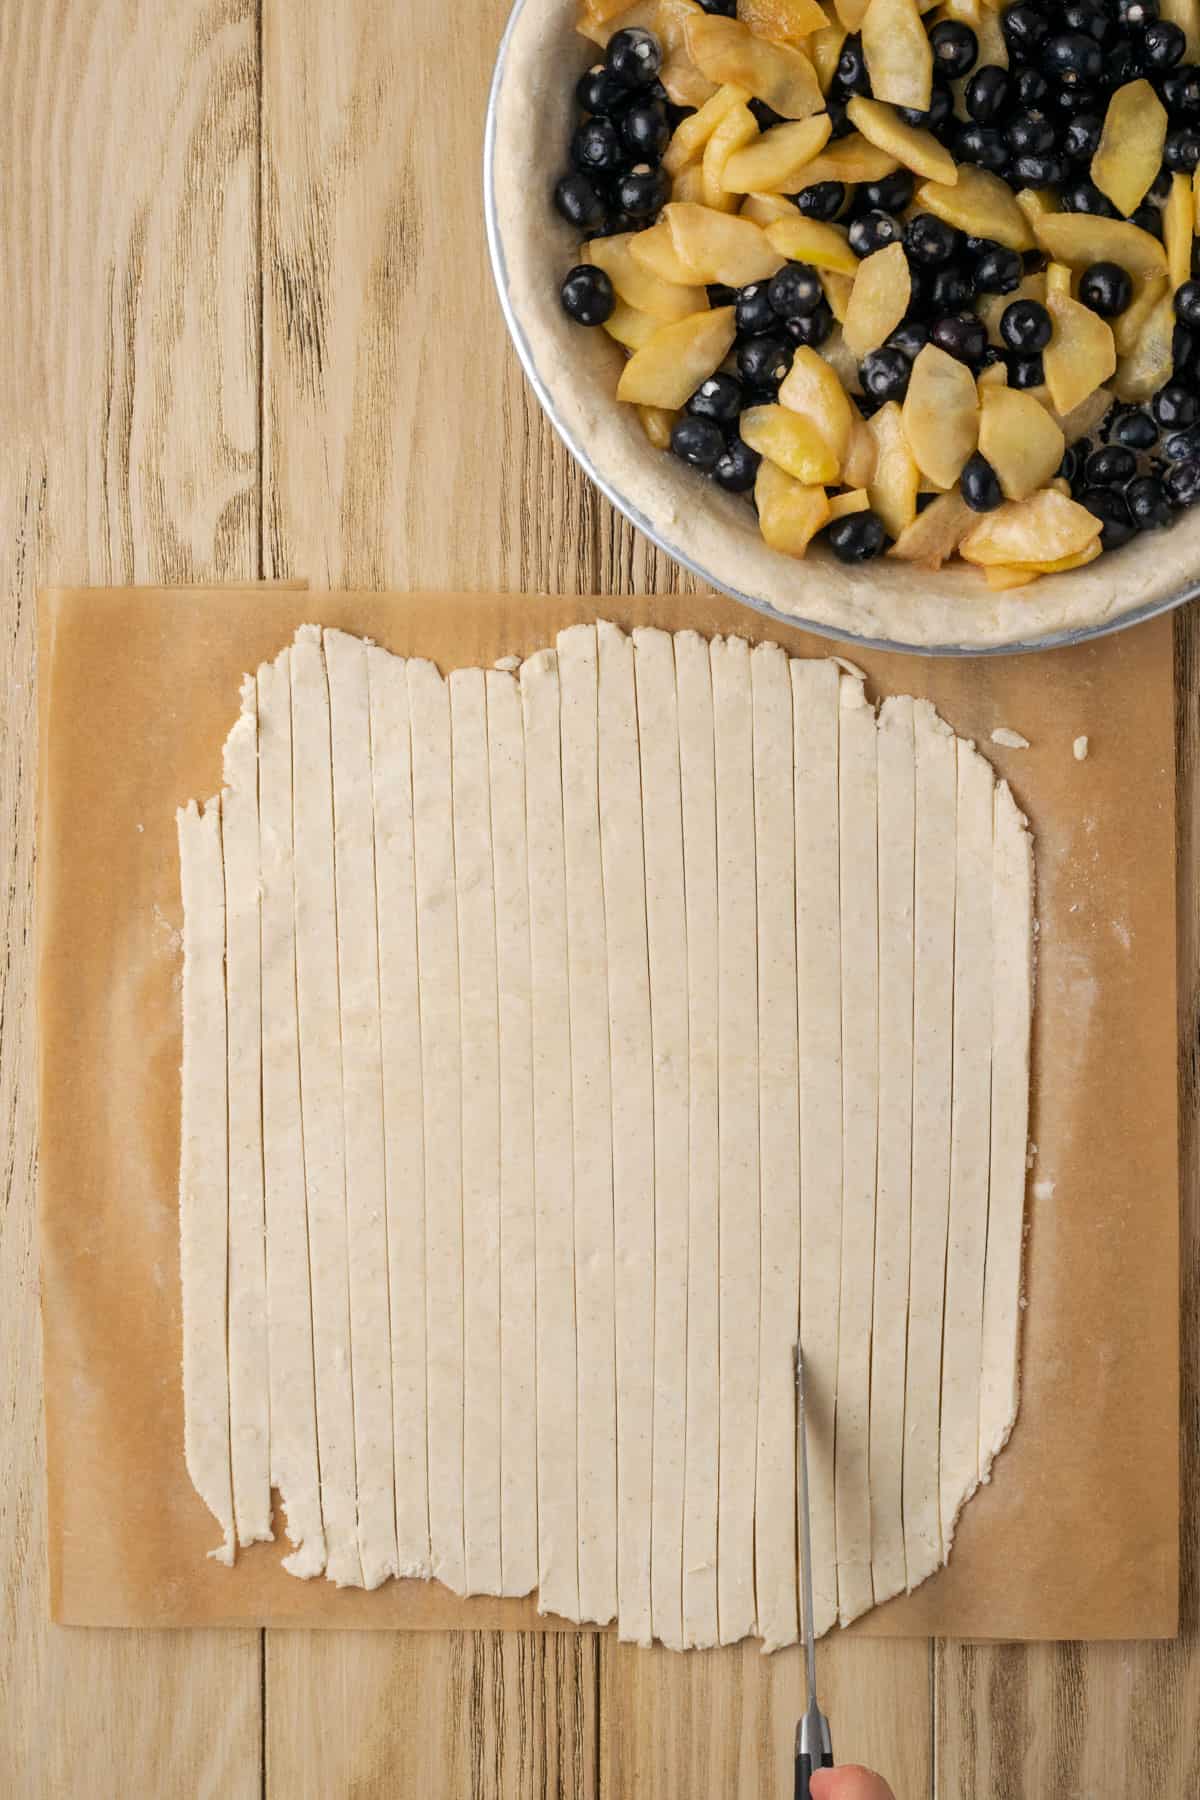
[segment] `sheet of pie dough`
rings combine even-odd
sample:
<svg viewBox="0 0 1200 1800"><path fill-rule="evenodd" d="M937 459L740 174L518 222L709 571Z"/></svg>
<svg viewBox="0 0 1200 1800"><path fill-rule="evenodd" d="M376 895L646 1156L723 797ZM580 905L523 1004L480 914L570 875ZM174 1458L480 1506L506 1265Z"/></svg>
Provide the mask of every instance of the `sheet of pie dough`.
<svg viewBox="0 0 1200 1800"><path fill-rule="evenodd" d="M652 1454L654 1403L654 1174L652 1058L643 832L632 641L603 621L597 625L599 677L599 793L603 876L608 948L608 997L611 1065L614 1203L614 1288L616 1344L618 1472L618 1628L621 1639L649 1644L652 1630L651 1573Z"/></svg>
<svg viewBox="0 0 1200 1800"><path fill-rule="evenodd" d="M718 1036L715 752L711 676L707 641L687 630L675 635L675 651L684 859L688 1016L688 1195L687 1372L683 1536L683 1632L688 1647L708 1647L717 1643L717 1485L719 1414L718 1318L719 1310L718 1227L717 1040Z"/></svg>
<svg viewBox="0 0 1200 1800"><path fill-rule="evenodd" d="M448 688L432 663L415 659L407 663L413 770L413 804L425 1155L428 1456L432 1574L455 1592L466 1592L463 1474L464 1422L463 1163L459 961L452 806L451 731Z"/></svg>
<svg viewBox="0 0 1200 1800"><path fill-rule="evenodd" d="M222 1563L233 1564L235 1536L230 1455L226 1301L228 1221L227 1099L224 891L219 800L213 800L201 811L194 802L177 812L183 910L183 1037L180 1194L183 1372L186 1465L193 1485L221 1528L224 1542L209 1554Z"/></svg>
<svg viewBox="0 0 1200 1800"><path fill-rule="evenodd" d="M754 1540L755 1494L748 1472L754 1468L758 1434L760 1236L759 1223L759 1088L757 998L757 947L752 708L749 647L744 640L716 638L710 645L714 705L718 872L719 1260L720 1434L718 1476L718 1618L720 1642L731 1643L755 1631Z"/></svg>
<svg viewBox="0 0 1200 1800"><path fill-rule="evenodd" d="M239 1545L271 1540L270 1435L263 1172L261 1030L261 946L256 692L253 678L247 678L242 690L242 712L224 747L221 810L225 887L228 1090L228 1331L230 1438L234 1511Z"/></svg>
<svg viewBox="0 0 1200 1800"><path fill-rule="evenodd" d="M534 1155L536 1241L538 1610L575 1620L579 1612L577 1494L577 1413L574 1284L574 1231L570 1035L561 768L559 679L555 652L543 650L521 664L520 681L525 737L526 809L530 922Z"/></svg>
<svg viewBox="0 0 1200 1800"><path fill-rule="evenodd" d="M949 1206L957 792L956 738L926 701L914 705L915 772L913 1141L908 1330L904 1423L903 1502L907 1583L911 1590L939 1567L943 1559L940 1518L939 1439L942 1329Z"/></svg>
<svg viewBox="0 0 1200 1800"><path fill-rule="evenodd" d="M500 1366L502 1587L506 1594L525 1595L537 1587L536 1374L533 1098L528 860L525 815L525 756L520 691L510 673L490 671L485 676L497 944L500 1069Z"/></svg>
<svg viewBox="0 0 1200 1800"><path fill-rule="evenodd" d="M501 1431L499 1217L500 1127L498 985L485 682L482 669L456 671L449 676L452 742L453 818L460 991L462 1082L464 1363L464 1520L467 1591L495 1594L502 1592L501 1511Z"/></svg>
<svg viewBox="0 0 1200 1800"><path fill-rule="evenodd" d="M1031 835L1007 784L999 783L994 794L993 889L993 985L990 1175L979 1412L979 1477L987 1480L992 1462L1011 1433L1017 1410L1021 1267L1029 1103L1029 1065L1033 991L1033 860Z"/></svg>
<svg viewBox="0 0 1200 1800"><path fill-rule="evenodd" d="M841 959L838 764L840 672L832 661L792 660L793 705L798 1007L800 1051L801 1241L800 1337L804 1348L814 1599L814 1629L819 1636L837 1620L838 1608L834 1473L834 1441L841 1261L842 1162Z"/></svg>
<svg viewBox="0 0 1200 1800"><path fill-rule="evenodd" d="M323 1573L326 1556L318 1456L306 1184L302 1144L295 938L290 650L257 670L259 825L261 901L261 990L262 1122L270 1427L270 1482L281 1494L288 1536L295 1548L283 1563L289 1572L306 1579Z"/></svg>
<svg viewBox="0 0 1200 1800"><path fill-rule="evenodd" d="M324 643L330 698L333 775L338 977L342 1055L347 1221L359 1550L364 1583L370 1589L397 1572L383 1088L373 800L366 651L363 641L334 630L325 632Z"/></svg>
<svg viewBox="0 0 1200 1800"><path fill-rule="evenodd" d="M878 1136L879 1041L878 1036L877 733L874 711L858 678L843 674L840 689L839 767L843 1134L842 1239L837 1384L836 1468L835 1473L839 1618L846 1624L872 1606L870 1475L870 1373Z"/></svg>
<svg viewBox="0 0 1200 1800"><path fill-rule="evenodd" d="M300 1059L302 1140L307 1188L319 1457L329 1576L340 1585L363 1585L357 1533L356 1475L335 886L331 732L328 687L319 629L305 626L297 635L291 658L293 741L293 806L297 997Z"/></svg>
<svg viewBox="0 0 1200 1800"><path fill-rule="evenodd" d="M903 1512L904 1402L908 1299L912 1152L914 960L915 760L913 701L900 696L883 701L878 720L879 1076L879 1127L870 1398L870 1477L872 1584L877 1604L904 1590L906 1585Z"/></svg>
<svg viewBox="0 0 1200 1800"><path fill-rule="evenodd" d="M685 906L678 711L672 635L654 628L633 631L644 836L654 1107L654 1431L652 1451L651 1597L653 1636L670 1648L683 1648L683 1544L687 1398L689 1137L688 943Z"/></svg>
<svg viewBox="0 0 1200 1800"><path fill-rule="evenodd" d="M617 1612L617 1447L613 1269L614 1247L613 1162L607 956L599 812L597 645L595 627L581 624L558 634L564 847L571 1054L575 1309L577 1353L579 1606L581 1619L607 1624Z"/></svg>
<svg viewBox="0 0 1200 1800"><path fill-rule="evenodd" d="M799 1326L800 1179L792 689L787 656L776 646L762 643L751 652L757 897L760 1196L761 1255L759 1308L760 1328L755 1514L755 1569L758 1629L766 1652L798 1639L795 1350Z"/></svg>
<svg viewBox="0 0 1200 1800"><path fill-rule="evenodd" d="M427 1425L425 1192L423 1094L413 824L412 758L406 662L370 645L367 650L372 791L373 795L387 1211L387 1262L397 1554L401 1575L426 1577L431 1573Z"/></svg>

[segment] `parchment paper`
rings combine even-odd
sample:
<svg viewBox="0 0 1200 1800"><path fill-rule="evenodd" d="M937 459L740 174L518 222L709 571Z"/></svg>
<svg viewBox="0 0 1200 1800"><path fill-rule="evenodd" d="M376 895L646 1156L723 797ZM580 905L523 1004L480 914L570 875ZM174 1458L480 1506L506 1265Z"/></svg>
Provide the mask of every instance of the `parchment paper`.
<svg viewBox="0 0 1200 1800"><path fill-rule="evenodd" d="M233 1571L206 1559L215 1527L186 1476L182 1451L177 1214L180 927L174 810L219 788L221 743L237 714L239 680L310 620L368 635L395 652L431 656L445 669L531 651L569 622L592 617L774 637L793 653L827 655L831 647L710 596L591 601L536 597L141 590L47 593L41 611L42 806L39 854L42 1265L52 1617L65 1624L491 1628L548 1625L530 1601L458 1600L433 1584L393 1582L368 1595L284 1575L281 1542L241 1553ZM1090 646L1029 659L943 662L861 653L871 692L924 694L1008 776L1036 831L1041 926L1030 1187L1023 1409L991 1483L966 1509L949 1569L853 1628L869 1633L1032 1638L1168 1637L1178 1628L1178 1274L1172 630L1166 619ZM1001 724L1033 741L1024 753L989 743ZM1086 732L1091 755L1076 763L1071 741Z"/></svg>

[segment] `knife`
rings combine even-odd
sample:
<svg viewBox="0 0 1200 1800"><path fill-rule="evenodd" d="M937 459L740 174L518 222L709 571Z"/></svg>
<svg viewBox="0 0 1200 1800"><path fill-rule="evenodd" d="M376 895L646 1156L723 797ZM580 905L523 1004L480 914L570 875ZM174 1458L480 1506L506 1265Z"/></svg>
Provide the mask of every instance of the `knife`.
<svg viewBox="0 0 1200 1800"><path fill-rule="evenodd" d="M801 1345L797 1343L795 1350L798 1466L799 1473L798 1512L801 1553L801 1590L803 1605L803 1628L806 1651L807 1707L797 1726L795 1749L795 1800L810 1800L811 1774L818 1769L833 1766L830 1726L817 1700L810 1514L806 1427L804 1367Z"/></svg>

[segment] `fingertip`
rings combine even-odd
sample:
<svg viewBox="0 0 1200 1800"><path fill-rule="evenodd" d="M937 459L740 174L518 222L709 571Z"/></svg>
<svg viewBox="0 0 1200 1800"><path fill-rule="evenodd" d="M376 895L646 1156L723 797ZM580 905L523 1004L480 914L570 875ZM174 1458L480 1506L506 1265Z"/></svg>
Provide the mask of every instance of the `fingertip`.
<svg viewBox="0 0 1200 1800"><path fill-rule="evenodd" d="M895 1800L892 1790L880 1776L859 1765L841 1765L836 1768L815 1771L811 1779L810 1790L813 1800Z"/></svg>

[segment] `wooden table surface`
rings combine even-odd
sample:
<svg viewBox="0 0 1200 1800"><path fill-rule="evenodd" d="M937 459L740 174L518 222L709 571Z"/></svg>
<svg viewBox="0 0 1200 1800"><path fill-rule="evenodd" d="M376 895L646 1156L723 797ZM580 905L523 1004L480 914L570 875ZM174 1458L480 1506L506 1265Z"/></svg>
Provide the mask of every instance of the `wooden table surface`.
<svg viewBox="0 0 1200 1800"><path fill-rule="evenodd" d="M482 107L505 0L5 0L0 9L0 458L0 1513L0 1792L17 1797L366 1797L783 1795L801 1680L796 1653L763 1659L755 1647L679 1657L582 1635L65 1632L47 1624L34 1206L37 1156L32 890L35 860L35 590L40 582L166 582L307 576L314 584L619 592L686 586L686 579L610 510L558 447L507 348L486 270L477 190ZM1186 1798L1200 1793L1200 1525L1195 1504L1184 1506L1183 1638L1172 1644L1001 1647L856 1640L821 1646L822 1678L841 1753L882 1767L902 1800ZM1200 834L1200 617L1178 622L1178 676L1185 1493L1200 1486L1200 1056L1197 1009L1200 933L1193 873Z"/></svg>

